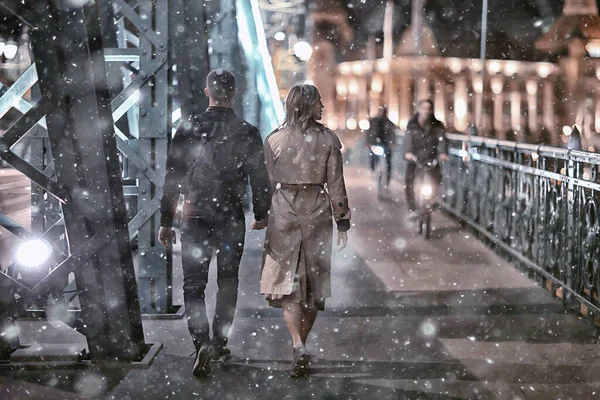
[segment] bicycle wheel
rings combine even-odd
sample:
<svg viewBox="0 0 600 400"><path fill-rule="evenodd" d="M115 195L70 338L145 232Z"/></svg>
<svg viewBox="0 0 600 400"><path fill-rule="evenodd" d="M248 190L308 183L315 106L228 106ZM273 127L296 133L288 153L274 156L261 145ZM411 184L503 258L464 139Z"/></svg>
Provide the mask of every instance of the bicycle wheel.
<svg viewBox="0 0 600 400"><path fill-rule="evenodd" d="M424 235L427 240L431 239L431 212L427 212L424 218Z"/></svg>

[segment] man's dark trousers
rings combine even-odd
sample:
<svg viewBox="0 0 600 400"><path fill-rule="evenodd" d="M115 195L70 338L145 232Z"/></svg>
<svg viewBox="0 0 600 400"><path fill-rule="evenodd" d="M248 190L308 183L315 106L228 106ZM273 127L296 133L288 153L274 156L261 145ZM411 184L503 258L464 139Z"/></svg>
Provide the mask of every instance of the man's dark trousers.
<svg viewBox="0 0 600 400"><path fill-rule="evenodd" d="M384 148L385 153L387 168L387 172L386 181L388 186L390 182L392 174L392 164L393 166L392 157L392 150L388 146ZM372 150L369 148L370 164L370 169L374 172L381 156L374 154Z"/></svg>
<svg viewBox="0 0 600 400"><path fill-rule="evenodd" d="M244 217L235 217L215 219L186 218L182 224L182 262L184 282L184 300L189 331L192 337L196 349L210 342L208 321L205 302L205 291L208 280L209 267L213 253L216 249L217 265L217 282L218 286L216 308L212 326L213 330L212 344L217 348L226 346L228 334L233 320L236 307L239 281L239 265L242 257L246 230Z"/></svg>

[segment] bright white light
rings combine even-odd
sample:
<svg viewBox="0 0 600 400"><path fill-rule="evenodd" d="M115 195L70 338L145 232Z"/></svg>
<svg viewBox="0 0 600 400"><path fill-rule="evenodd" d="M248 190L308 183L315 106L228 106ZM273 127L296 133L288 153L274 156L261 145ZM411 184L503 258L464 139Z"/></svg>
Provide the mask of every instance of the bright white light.
<svg viewBox="0 0 600 400"><path fill-rule="evenodd" d="M358 123L356 119L352 117L346 121L346 126L348 130L356 130L358 126Z"/></svg>
<svg viewBox="0 0 600 400"><path fill-rule="evenodd" d="M344 82L338 82L336 86L336 90L339 95L341 96L345 96L348 94L348 90Z"/></svg>
<svg viewBox="0 0 600 400"><path fill-rule="evenodd" d="M371 84L371 89L373 92L378 94L382 92L383 90L383 83L381 78L378 74L373 80Z"/></svg>
<svg viewBox="0 0 600 400"><path fill-rule="evenodd" d="M15 252L15 259L18 264L27 268L38 268L48 261L52 254L52 248L47 241L39 239L30 239L19 244Z"/></svg>
<svg viewBox="0 0 600 400"><path fill-rule="evenodd" d="M483 84L481 78L475 78L472 83L474 91L479 94L482 93L483 89Z"/></svg>
<svg viewBox="0 0 600 400"><path fill-rule="evenodd" d="M342 75L346 75L351 73L352 69L351 65L347 63L344 63L340 65L340 71Z"/></svg>
<svg viewBox="0 0 600 400"><path fill-rule="evenodd" d="M541 64L538 68L538 74L541 78L545 78L549 76L550 72L550 68L549 66L545 64Z"/></svg>
<svg viewBox="0 0 600 400"><path fill-rule="evenodd" d="M491 88L494 94L500 94L502 91L504 87L504 84L501 79L497 78L493 78L491 82Z"/></svg>
<svg viewBox="0 0 600 400"><path fill-rule="evenodd" d="M286 36L284 32L278 32L274 34L274 36L275 40L280 41L281 41L285 40Z"/></svg>
<svg viewBox="0 0 600 400"><path fill-rule="evenodd" d="M330 115L328 119L328 121L327 126L332 130L336 130L338 127L338 122L336 117L332 115Z"/></svg>
<svg viewBox="0 0 600 400"><path fill-rule="evenodd" d="M433 189L431 185L423 185L421 189L421 193L425 198L429 198L431 197L433 193Z"/></svg>
<svg viewBox="0 0 600 400"><path fill-rule="evenodd" d="M377 71L382 73L386 73L389 71L390 67L388 62L386 61L388 60L379 60L377 63Z"/></svg>
<svg viewBox="0 0 600 400"><path fill-rule="evenodd" d="M539 84L535 81L531 80L529 81L527 81L526 86L527 93L532 96L536 94L538 89Z"/></svg>
<svg viewBox="0 0 600 400"><path fill-rule="evenodd" d="M304 41L299 41L293 46L294 53L299 59L303 61L307 61L311 58L313 50L311 45L308 42Z"/></svg>
<svg viewBox="0 0 600 400"><path fill-rule="evenodd" d="M385 153L384 147L376 145L372 145L371 148L372 153L378 156L383 156Z"/></svg>
<svg viewBox="0 0 600 400"><path fill-rule="evenodd" d="M517 64L513 62L508 62L505 67L505 71L506 75L510 76L514 75L517 71Z"/></svg>
<svg viewBox="0 0 600 400"><path fill-rule="evenodd" d="M0 58L4 53L4 51L6 44L1 38L0 40Z"/></svg>
<svg viewBox="0 0 600 400"><path fill-rule="evenodd" d="M370 127L370 122L368 120L364 119L359 121L359 128L362 130L368 130Z"/></svg>
<svg viewBox="0 0 600 400"><path fill-rule="evenodd" d="M10 40L5 44L4 51L4 55L8 61L14 59L17 53L18 49L18 44L14 40Z"/></svg>
<svg viewBox="0 0 600 400"><path fill-rule="evenodd" d="M590 41L585 47L586 50L590 56L596 58L600 57L600 41L594 40L595 41Z"/></svg>
<svg viewBox="0 0 600 400"><path fill-rule="evenodd" d="M572 133L572 128L569 126L564 125L562 130L564 135L566 136L570 136Z"/></svg>
<svg viewBox="0 0 600 400"><path fill-rule="evenodd" d="M350 95L355 96L359 94L360 89L358 81L356 79L352 79L354 80L351 80L348 86L348 91Z"/></svg>
<svg viewBox="0 0 600 400"><path fill-rule="evenodd" d="M460 59L456 58L451 58L448 63L448 65L451 71L455 74L457 74L461 72L462 68L462 64Z"/></svg>
<svg viewBox="0 0 600 400"><path fill-rule="evenodd" d="M502 68L501 64L497 61L490 61L488 65L488 69L491 74L495 74L499 72Z"/></svg>

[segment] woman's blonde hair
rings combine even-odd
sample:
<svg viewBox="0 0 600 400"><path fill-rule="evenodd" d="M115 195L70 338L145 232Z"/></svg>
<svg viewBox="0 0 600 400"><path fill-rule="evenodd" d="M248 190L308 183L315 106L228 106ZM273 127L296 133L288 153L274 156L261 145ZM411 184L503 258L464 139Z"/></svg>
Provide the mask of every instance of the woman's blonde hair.
<svg viewBox="0 0 600 400"><path fill-rule="evenodd" d="M303 131L316 126L322 126L313 118L313 107L315 103L319 102L321 97L319 91L314 85L308 84L299 84L292 85L287 97L285 105L286 109L286 114L283 126L291 128L297 128Z"/></svg>

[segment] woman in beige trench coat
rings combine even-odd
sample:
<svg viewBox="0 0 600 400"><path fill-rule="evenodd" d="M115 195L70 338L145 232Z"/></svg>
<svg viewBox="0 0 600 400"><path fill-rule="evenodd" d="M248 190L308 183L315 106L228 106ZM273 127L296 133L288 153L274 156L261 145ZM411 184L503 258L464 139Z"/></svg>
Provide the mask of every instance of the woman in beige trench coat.
<svg viewBox="0 0 600 400"><path fill-rule="evenodd" d="M282 308L285 320L293 342L294 356L291 373L295 377L305 375L310 361L310 355L305 346L307 337L312 328L318 312L324 309L325 299L331 296L330 271L333 227L332 220L336 220L338 233L337 241L340 251L347 245L347 232L350 227L350 212L344 180L341 144L336 134L318 122L322 115L323 104L317 88L307 84L297 84L292 87L286 101L286 118L284 124L265 140L265 158L273 192L272 204L267 229L261 278L261 290L271 306Z"/></svg>

